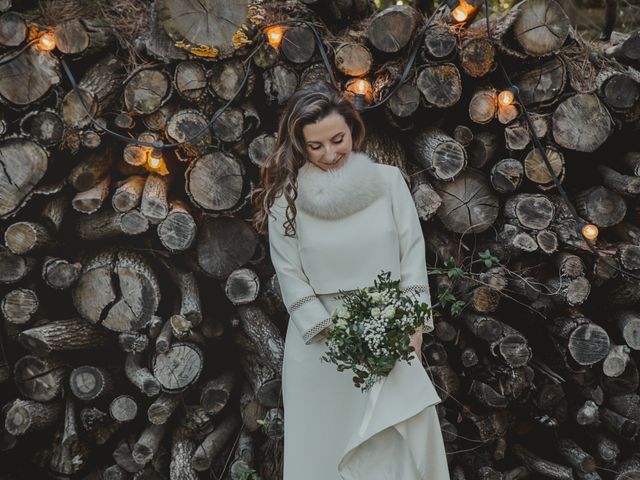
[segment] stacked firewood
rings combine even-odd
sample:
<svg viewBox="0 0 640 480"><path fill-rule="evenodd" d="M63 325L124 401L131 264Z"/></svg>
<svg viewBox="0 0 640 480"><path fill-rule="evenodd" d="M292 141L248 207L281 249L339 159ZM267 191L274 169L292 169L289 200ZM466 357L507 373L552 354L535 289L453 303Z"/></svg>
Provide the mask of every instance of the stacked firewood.
<svg viewBox="0 0 640 480"><path fill-rule="evenodd" d="M562 479L640 476L639 435L640 282L623 272L640 275L640 154L635 142L640 120L639 35L614 35L607 45L586 45L571 28L561 5L553 0L525 0L503 15L455 25L447 10L440 10L422 38L417 35L427 19L413 7L401 4L377 12L367 0L279 2L157 0L149 6L148 29L133 42L142 64L130 65L118 51L119 33L80 2L66 1L54 23L30 2L0 1L0 310L0 479L39 477L106 479L282 478L283 415L281 376L287 315L268 254L268 239L251 228L248 197L274 141L279 111L300 84L329 77L317 42L320 37L339 84L349 91L359 77L372 81L365 99L371 105L386 97L400 77L415 41L421 42L407 81L383 104L364 113L368 131L364 148L374 159L403 168L425 232L433 300L439 313L434 334L425 338L423 362L444 402L438 406L454 478L516 478L532 474ZM531 134L540 138L555 175L563 184L581 220L577 221L558 191ZM279 47L264 41L259 28L285 20L308 20L281 30ZM132 140L172 143L154 165L151 148L109 136L104 127ZM504 102L500 95L507 87L499 59L518 88L523 104ZM594 253L579 232L583 221L600 229ZM53 35L56 50L39 45L44 30ZM464 303L455 313L447 306L444 292ZM77 80L75 89L65 74L62 57ZM230 100L230 104L208 128L209 118ZM534 132L523 116L529 110Z"/></svg>

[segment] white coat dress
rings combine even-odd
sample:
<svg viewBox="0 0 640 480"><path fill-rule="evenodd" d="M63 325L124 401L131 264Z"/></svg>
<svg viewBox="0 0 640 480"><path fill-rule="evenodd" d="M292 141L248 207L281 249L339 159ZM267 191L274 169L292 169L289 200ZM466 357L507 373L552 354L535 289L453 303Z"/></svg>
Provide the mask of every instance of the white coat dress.
<svg viewBox="0 0 640 480"><path fill-rule="evenodd" d="M400 279L400 289L418 292L420 300L430 304L423 237L419 219L407 185L398 167L376 163L364 152L352 152L344 165L336 170L325 171L308 162L299 170L295 237L284 236L286 202L282 196L277 198L268 218L270 253L283 299L290 316L286 337L282 377L284 413L284 457L283 480L449 480L449 471L436 406L441 400L423 366L413 353L410 363L398 361L390 373L365 393L354 386L350 371L339 372L334 364L320 361L327 347L323 331L331 324L330 315L341 302L336 297L340 292L370 286L379 273L390 270L392 279ZM426 332L433 331L433 321L430 317L426 324Z"/></svg>

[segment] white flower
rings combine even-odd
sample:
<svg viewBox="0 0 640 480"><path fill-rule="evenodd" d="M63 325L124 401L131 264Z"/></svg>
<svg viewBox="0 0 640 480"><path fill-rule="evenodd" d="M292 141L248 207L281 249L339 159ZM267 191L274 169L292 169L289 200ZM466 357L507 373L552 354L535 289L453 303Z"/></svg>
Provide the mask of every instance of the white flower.
<svg viewBox="0 0 640 480"><path fill-rule="evenodd" d="M348 316L349 314L348 309L343 306L339 306L336 310L337 316L340 318L349 318Z"/></svg>
<svg viewBox="0 0 640 480"><path fill-rule="evenodd" d="M372 292L374 293L369 293L369 295L371 299L374 303L380 303L380 302L382 298L382 294L378 292Z"/></svg>
<svg viewBox="0 0 640 480"><path fill-rule="evenodd" d="M382 315L383 315L384 318L390 319L394 318L396 311L394 307L392 306L390 306L386 308L385 309Z"/></svg>
<svg viewBox="0 0 640 480"><path fill-rule="evenodd" d="M336 323L336 327L341 328L343 328L347 326L347 322L343 319L341 317Z"/></svg>
<svg viewBox="0 0 640 480"><path fill-rule="evenodd" d="M377 317L380 316L381 312L381 311L379 308L375 307L373 308L372 308L370 312L373 317Z"/></svg>

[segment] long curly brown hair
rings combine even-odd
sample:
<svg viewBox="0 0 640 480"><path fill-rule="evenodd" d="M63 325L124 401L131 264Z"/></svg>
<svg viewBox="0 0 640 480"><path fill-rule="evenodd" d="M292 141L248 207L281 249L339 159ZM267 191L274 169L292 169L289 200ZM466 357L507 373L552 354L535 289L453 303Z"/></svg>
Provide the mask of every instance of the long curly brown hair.
<svg viewBox="0 0 640 480"><path fill-rule="evenodd" d="M286 210L285 235L292 237L295 233L295 218L297 210L294 203L297 196L297 176L299 170L307 160L303 129L306 125L318 122L334 112L341 114L351 130L353 150L359 150L364 139L365 129L362 119L352 102L333 86L325 81L319 81L304 85L291 96L282 113L279 121L276 144L260 170L261 183L251 193L251 201L253 208L252 224L259 234L266 234L268 230L268 215L275 200L280 194L284 195L288 205Z"/></svg>

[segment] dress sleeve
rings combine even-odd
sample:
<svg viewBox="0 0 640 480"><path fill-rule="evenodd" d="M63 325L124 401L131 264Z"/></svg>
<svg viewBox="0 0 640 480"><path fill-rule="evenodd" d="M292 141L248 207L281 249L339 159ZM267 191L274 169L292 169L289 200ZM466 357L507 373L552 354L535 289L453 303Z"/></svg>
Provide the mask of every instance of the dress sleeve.
<svg viewBox="0 0 640 480"><path fill-rule="evenodd" d="M332 324L331 317L329 313L318 298L302 268L298 246L297 232L295 237L285 236L283 224L285 220L284 210L274 205L268 220L268 225L270 252L271 259L274 266L284 303L292 320L306 345L318 341L323 337L320 333Z"/></svg>
<svg viewBox="0 0 640 480"><path fill-rule="evenodd" d="M420 221L411 193L400 170L395 168L392 185L392 202L393 214L399 236L400 250L400 290L405 291L410 290L416 292L418 300L432 306L431 302L426 264L425 244ZM434 328L433 316L430 315L425 321L425 331L430 333Z"/></svg>

